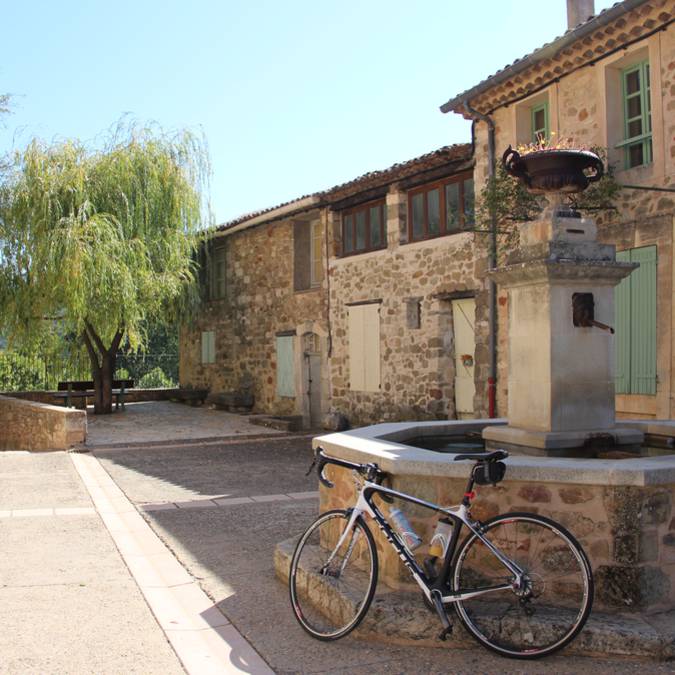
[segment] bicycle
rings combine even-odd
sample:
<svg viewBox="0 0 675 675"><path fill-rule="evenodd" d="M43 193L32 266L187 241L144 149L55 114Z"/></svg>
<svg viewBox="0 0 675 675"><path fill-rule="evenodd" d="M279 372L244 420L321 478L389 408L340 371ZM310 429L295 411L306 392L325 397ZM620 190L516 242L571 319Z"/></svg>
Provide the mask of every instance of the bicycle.
<svg viewBox="0 0 675 675"><path fill-rule="evenodd" d="M594 587L591 569L586 554L571 533L549 518L529 513L508 513L480 522L471 518L470 507L475 485L495 485L504 478L506 450L456 455L455 460L475 460L461 504L447 508L381 485L388 475L373 463L361 464L330 457L319 447L314 459L321 484L331 488L335 485L324 476L325 465L331 464L354 471L361 485L353 508L331 510L320 515L300 537L291 561L289 584L292 609L301 626L316 639L330 641L344 637L358 626L368 611L377 586L378 559L375 541L363 515L371 516L422 591L425 603L437 613L443 628L437 637L444 641L453 629L445 607L452 604L460 621L472 637L489 650L508 657L531 659L546 656L566 646L582 629L591 611ZM389 504L398 499L438 512L446 532L442 555L425 558L422 568L408 546L413 533L396 531L374 500L376 495ZM466 526L468 533L459 546L460 531Z"/></svg>

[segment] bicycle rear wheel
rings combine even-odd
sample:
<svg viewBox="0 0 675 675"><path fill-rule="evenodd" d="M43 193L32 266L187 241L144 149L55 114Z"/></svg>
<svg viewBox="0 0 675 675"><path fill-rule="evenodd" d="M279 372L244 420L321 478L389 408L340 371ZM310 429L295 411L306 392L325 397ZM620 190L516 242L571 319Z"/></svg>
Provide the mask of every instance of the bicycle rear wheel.
<svg viewBox="0 0 675 675"><path fill-rule="evenodd" d="M291 561L289 583L291 602L294 613L301 626L312 636L321 640L336 640L346 635L359 625L369 608L377 585L378 567L377 552L372 534L359 517L338 548L338 543L348 523L351 513L345 510L333 510L322 514L300 538Z"/></svg>
<svg viewBox="0 0 675 675"><path fill-rule="evenodd" d="M523 582L518 585L514 576L475 534L469 534L457 554L452 575L454 590L458 592L470 592L509 583L514 585L506 590L493 591L454 603L456 611L467 631L485 647L504 656L529 659L541 657L553 653L568 644L582 629L591 610L593 595L593 578L586 555L574 537L557 523L541 516L524 513L515 513L495 517L483 525L482 533L504 556L515 563L524 571Z"/></svg>

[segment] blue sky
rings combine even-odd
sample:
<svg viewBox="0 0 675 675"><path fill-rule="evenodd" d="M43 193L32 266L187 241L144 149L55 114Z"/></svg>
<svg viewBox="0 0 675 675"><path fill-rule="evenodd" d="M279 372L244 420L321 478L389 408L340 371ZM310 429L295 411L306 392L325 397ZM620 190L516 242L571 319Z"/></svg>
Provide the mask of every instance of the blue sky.
<svg viewBox="0 0 675 675"><path fill-rule="evenodd" d="M470 125L454 114L442 115L438 108L447 99L566 31L566 0L416 0L330 0L199 0L33 1L7 3L3 7L3 38L0 42L0 91L14 94L13 113L0 131L0 151L23 146L32 136L93 138L128 112L140 120L154 120L166 128L187 127L204 130L213 165L211 200L217 223L315 191L416 156L446 144L469 141ZM611 5L611 0L596 0L596 12Z"/></svg>

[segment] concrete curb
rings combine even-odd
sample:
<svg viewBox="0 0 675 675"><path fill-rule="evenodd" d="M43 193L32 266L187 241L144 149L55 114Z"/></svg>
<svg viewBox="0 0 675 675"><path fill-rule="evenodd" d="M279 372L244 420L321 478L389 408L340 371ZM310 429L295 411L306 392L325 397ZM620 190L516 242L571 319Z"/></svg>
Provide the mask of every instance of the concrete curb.
<svg viewBox="0 0 675 675"><path fill-rule="evenodd" d="M100 516L156 619L187 672L201 675L209 673L241 673L267 675L273 672L259 655L218 609L157 536L93 455L70 453L70 458L88 491Z"/></svg>

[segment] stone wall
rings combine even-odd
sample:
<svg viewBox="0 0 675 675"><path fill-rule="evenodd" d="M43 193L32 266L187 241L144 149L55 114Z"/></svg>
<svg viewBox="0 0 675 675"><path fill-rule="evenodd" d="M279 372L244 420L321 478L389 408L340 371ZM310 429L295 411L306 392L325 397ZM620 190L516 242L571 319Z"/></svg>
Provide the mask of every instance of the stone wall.
<svg viewBox="0 0 675 675"><path fill-rule="evenodd" d="M0 450L66 450L86 441L86 412L5 396L0 396Z"/></svg>
<svg viewBox="0 0 675 675"><path fill-rule="evenodd" d="M226 298L208 303L198 317L188 326L182 328L180 342L180 386L210 389L212 393L249 389L253 393L255 411L284 415L297 413L302 408L302 386L298 384L295 398L277 396L276 337L279 332L299 331L295 349L300 356L302 332L311 332L326 336L326 279L318 287L303 291L294 291L294 264L293 233L294 219L288 218L252 227L219 239L226 247ZM201 331L215 331L215 363L201 364ZM316 211L302 217L304 222L322 216ZM297 371L302 368L302 360L296 364Z"/></svg>
<svg viewBox="0 0 675 675"><path fill-rule="evenodd" d="M486 261L477 255L477 235L467 232L415 243L404 243L401 235L406 232L407 194L393 187L387 198L387 249L330 260L330 299L333 346L331 361L332 407L345 415L354 427L372 422L418 419L451 419L455 417L454 381L455 373L455 356L451 300L453 296L472 295L476 302L476 317L471 317L476 327L475 379L477 386L475 405L478 416L483 416L487 405L486 388L479 386L487 381L487 308L484 284L480 279ZM348 314L350 304L380 299L380 390L373 392L351 390L348 335ZM411 303L419 303L419 327L410 324L408 311ZM339 216L334 221L334 239L339 242Z"/></svg>

